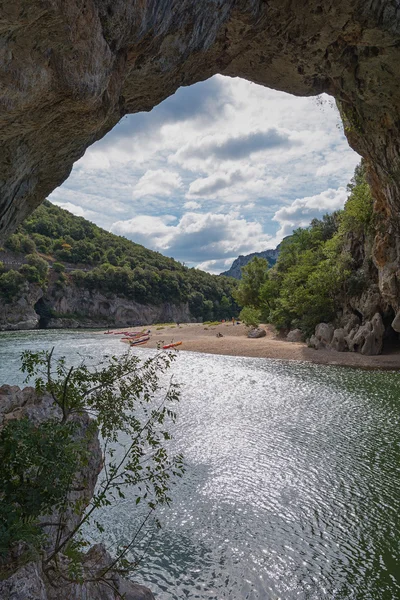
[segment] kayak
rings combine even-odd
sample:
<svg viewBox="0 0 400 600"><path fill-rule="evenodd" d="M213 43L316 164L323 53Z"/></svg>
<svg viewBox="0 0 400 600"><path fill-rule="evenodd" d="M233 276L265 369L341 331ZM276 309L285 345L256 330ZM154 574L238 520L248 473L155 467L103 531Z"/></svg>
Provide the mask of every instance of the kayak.
<svg viewBox="0 0 400 600"><path fill-rule="evenodd" d="M145 343L150 339L150 336L148 335L143 337L136 339L138 340L128 340L131 346L140 344Z"/></svg>
<svg viewBox="0 0 400 600"><path fill-rule="evenodd" d="M168 349L176 347L182 345L182 341L179 341L179 342L168 344L163 346L163 349Z"/></svg>
<svg viewBox="0 0 400 600"><path fill-rule="evenodd" d="M148 334L144 332L140 332L136 333L125 333L123 337L120 339L125 340L133 340L136 338L140 338Z"/></svg>

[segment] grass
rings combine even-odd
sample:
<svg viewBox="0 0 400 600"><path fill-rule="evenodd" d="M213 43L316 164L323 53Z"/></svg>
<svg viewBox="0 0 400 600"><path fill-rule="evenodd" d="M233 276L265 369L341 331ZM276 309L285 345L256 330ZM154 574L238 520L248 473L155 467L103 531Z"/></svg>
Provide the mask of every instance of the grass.
<svg viewBox="0 0 400 600"><path fill-rule="evenodd" d="M221 324L220 321L207 321L203 323L203 325L214 326L220 325Z"/></svg>

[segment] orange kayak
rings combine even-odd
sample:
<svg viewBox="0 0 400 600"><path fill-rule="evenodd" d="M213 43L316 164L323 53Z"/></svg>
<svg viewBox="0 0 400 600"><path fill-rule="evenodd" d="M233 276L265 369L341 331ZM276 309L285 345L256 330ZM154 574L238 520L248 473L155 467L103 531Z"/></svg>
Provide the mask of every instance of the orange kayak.
<svg viewBox="0 0 400 600"><path fill-rule="evenodd" d="M182 341L179 341L179 342L168 344L163 346L163 349L168 349L176 347L182 345Z"/></svg>

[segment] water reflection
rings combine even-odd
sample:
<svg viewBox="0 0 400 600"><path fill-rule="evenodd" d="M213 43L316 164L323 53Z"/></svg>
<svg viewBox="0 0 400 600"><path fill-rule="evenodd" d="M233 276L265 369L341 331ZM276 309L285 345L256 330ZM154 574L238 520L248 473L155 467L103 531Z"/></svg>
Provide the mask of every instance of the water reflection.
<svg viewBox="0 0 400 600"><path fill-rule="evenodd" d="M136 578L151 587L160 600L182 599L315 600L321 599L392 600L400 596L396 562L399 556L399 400L398 373L370 372L279 361L182 353L174 367L175 376L183 385L183 396L173 444L174 450L184 453L188 468L184 479L174 488L172 508L162 510L163 528L155 537ZM40 335L25 333L0 335L0 377L7 382L21 383L17 372L18 356L22 348L55 347L71 359L77 351L98 360L103 354L123 352L124 348L117 339L85 333L44 332ZM107 543L127 537L141 515L131 498L102 515ZM146 356L152 351L136 350Z"/></svg>

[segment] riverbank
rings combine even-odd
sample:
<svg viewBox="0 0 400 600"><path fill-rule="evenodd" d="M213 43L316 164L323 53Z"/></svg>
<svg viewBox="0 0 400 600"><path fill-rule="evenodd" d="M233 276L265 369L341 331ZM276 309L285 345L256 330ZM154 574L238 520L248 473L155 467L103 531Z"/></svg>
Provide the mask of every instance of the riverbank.
<svg viewBox="0 0 400 600"><path fill-rule="evenodd" d="M302 361L318 364L336 365L374 369L400 369L400 350L394 351L376 356L364 356L360 354L347 352L342 353L331 350L315 350L304 343L289 342L279 337L271 326L262 326L266 331L266 337L255 339L248 339L245 325L232 325L232 323L222 323L217 325L195 324L188 323L179 325L155 325L148 327L151 331L151 338L144 348L156 348L160 345L183 341L178 350L223 355ZM219 333L224 337L217 337Z"/></svg>

